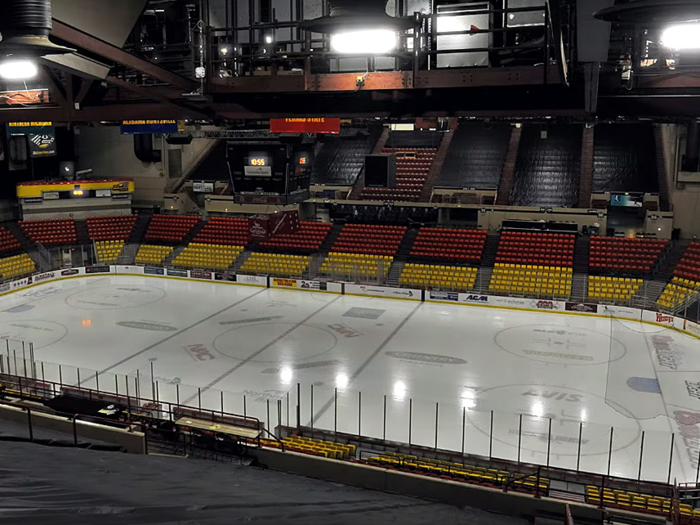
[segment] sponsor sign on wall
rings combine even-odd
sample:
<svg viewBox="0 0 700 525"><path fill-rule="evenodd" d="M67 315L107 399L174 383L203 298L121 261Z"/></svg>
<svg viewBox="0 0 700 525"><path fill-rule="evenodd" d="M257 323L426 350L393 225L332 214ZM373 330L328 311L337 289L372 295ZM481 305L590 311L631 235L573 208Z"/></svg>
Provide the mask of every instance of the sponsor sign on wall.
<svg viewBox="0 0 700 525"><path fill-rule="evenodd" d="M296 279L278 278L273 278L272 281L271 286L275 287L294 288L298 288L298 282Z"/></svg>
<svg viewBox="0 0 700 525"><path fill-rule="evenodd" d="M243 284L253 285L258 286L263 286L267 287L268 283L267 277L262 276L242 275L238 274L236 277L236 282Z"/></svg>
<svg viewBox="0 0 700 525"><path fill-rule="evenodd" d="M5 283L1 285L0 286L0 293L5 293L11 290L11 283Z"/></svg>
<svg viewBox="0 0 700 525"><path fill-rule="evenodd" d="M60 274L62 276L72 276L80 274L80 270L75 268L70 268L72 269L66 269L61 271Z"/></svg>
<svg viewBox="0 0 700 525"><path fill-rule="evenodd" d="M415 289L400 289L368 285L345 284L345 294L351 294L364 295L378 297L398 298L416 301L422 301L422 291Z"/></svg>
<svg viewBox="0 0 700 525"><path fill-rule="evenodd" d="M567 302L565 306L566 311L583 313L596 314L598 313L598 305L594 304L587 303Z"/></svg>
<svg viewBox="0 0 700 525"><path fill-rule="evenodd" d="M482 305L489 304L489 296L477 294L469 294L459 293L459 302L463 303L474 304L480 304Z"/></svg>
<svg viewBox="0 0 700 525"><path fill-rule="evenodd" d="M150 267L146 266L145 268L144 266L144 274L149 275L165 275L165 270L162 268L154 267Z"/></svg>
<svg viewBox="0 0 700 525"><path fill-rule="evenodd" d="M85 267L85 273L88 274L106 273L110 273L110 266L93 266L89 267Z"/></svg>
<svg viewBox="0 0 700 525"><path fill-rule="evenodd" d="M642 320L668 326L674 326L674 316L666 314L660 312L642 311Z"/></svg>
<svg viewBox="0 0 700 525"><path fill-rule="evenodd" d="M327 282L326 285L327 290L334 293L343 293L343 285L342 283L332 282Z"/></svg>
<svg viewBox="0 0 700 525"><path fill-rule="evenodd" d="M42 273L34 276L34 281L37 282L53 278L55 276L55 272L45 272L47 273Z"/></svg>
<svg viewBox="0 0 700 525"><path fill-rule="evenodd" d="M173 269L167 269L167 275L172 277L176 277L187 278L189 274L187 270Z"/></svg>
<svg viewBox="0 0 700 525"><path fill-rule="evenodd" d="M238 277L234 274L226 273L218 273L218 272L214 274L214 279L218 281L236 282L237 281L236 277Z"/></svg>
<svg viewBox="0 0 700 525"><path fill-rule="evenodd" d="M211 280L212 278L212 273L210 272L199 270L191 270L190 272L190 276L191 278L207 280Z"/></svg>
<svg viewBox="0 0 700 525"><path fill-rule="evenodd" d="M318 281L302 280L282 278L272 278L271 283L271 287L292 288L307 290L325 290L325 283L319 283Z"/></svg>
<svg viewBox="0 0 700 525"><path fill-rule="evenodd" d="M627 318L636 319L641 319L641 311L637 309L629 307L622 306L606 305L599 305L599 313L605 315L609 315L615 317Z"/></svg>
<svg viewBox="0 0 700 525"><path fill-rule="evenodd" d="M700 325L691 321L684 321L684 330L690 333L700 337Z"/></svg>
<svg viewBox="0 0 700 525"><path fill-rule="evenodd" d="M459 299L459 293L453 292L429 291L429 300L448 301L457 302Z"/></svg>

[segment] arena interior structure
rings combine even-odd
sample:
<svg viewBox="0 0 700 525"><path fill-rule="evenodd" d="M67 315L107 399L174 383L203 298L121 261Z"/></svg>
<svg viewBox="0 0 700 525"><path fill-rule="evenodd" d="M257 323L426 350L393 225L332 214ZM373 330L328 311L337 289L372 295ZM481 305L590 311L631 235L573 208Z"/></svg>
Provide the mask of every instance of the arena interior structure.
<svg viewBox="0 0 700 525"><path fill-rule="evenodd" d="M610 324L615 317L639 330L661 328L700 339L700 79L700 10L693 0L119 0L4 0L0 6L0 183L4 189L0 203L0 290L10 302L24 289L73 278L118 275L240 285L447 305L487 307L489 315L508 317L513 310L588 316ZM474 513L476 507L530 521L694 524L700 522L700 412L697 368L684 376L684 402L667 414L672 430L657 443L643 431L628 451L636 468L621 475L611 465L619 436L607 428L595 468L581 465L585 419L572 421L574 433L558 441L555 416L535 414L539 431L523 429L523 413L513 413L517 455L498 455L493 409L484 421L489 444L476 451L462 429L461 446L440 447L440 403L429 417L414 421L413 403L407 407L407 438L387 439L387 395L383 396L383 431L365 430L362 394L340 410L338 384L323 409L336 411L332 422L314 424L314 385L294 385L282 396L264 399L253 416L245 395L235 412L202 398L201 387L181 399L179 383L168 397L155 377L121 377L100 372L68 379L59 354L52 365L36 357L31 331L19 340L8 331L0 362L0 451L12 439L238 463L229 469L262 467L454 505L465 514L432 503L431 517L448 523L504 521L504 516ZM143 459L147 480L133 506L146 508L149 490L168 491L168 471L196 485L196 462L153 468ZM409 502L388 497L374 508L357 500L353 519L419 521ZM279 523L344 522L340 495L316 514L296 516L293 498L268 517ZM191 508L151 521L147 512L131 522L100 514L101 523L175 523L182 516L221 524L245 511L233 506L220 516ZM269 477L255 479L258 508L274 508L293 488ZM33 515L43 523L64 514L77 523L94 518L98 505L85 503L91 510L80 513L70 506L39 505ZM658 359L670 367L700 351L697 341L680 355L659 334L650 336ZM0 494L0 515L15 523L36 523L16 510ZM88 470L91 460L119 464L120 456L85 452L74 460ZM2 470L18 468L37 445L29 445L3 460ZM430 362L434 349L408 346L397 357ZM527 460L521 456L522 439L537 440L543 451ZM306 504L321 504L322 486L308 489ZM415 442L416 427L435 434L434 443ZM21 499L14 479L3 473L0 484ZM571 461L561 463L555 449L566 441ZM691 465L685 476L674 466L683 452ZM0 323L9 320L16 303L3 303ZM649 476L642 466L652 457L662 467ZM188 346L191 355L206 361L208 349ZM455 416L466 420L470 408L468 395ZM341 336L355 338L353 330L339 323ZM189 502L200 504L194 487Z"/></svg>

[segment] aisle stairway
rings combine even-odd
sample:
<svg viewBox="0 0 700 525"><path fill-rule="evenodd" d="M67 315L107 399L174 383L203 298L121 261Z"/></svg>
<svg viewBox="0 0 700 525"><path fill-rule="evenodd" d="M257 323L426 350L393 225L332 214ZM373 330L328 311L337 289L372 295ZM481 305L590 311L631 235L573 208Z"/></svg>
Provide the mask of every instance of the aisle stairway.
<svg viewBox="0 0 700 525"><path fill-rule="evenodd" d="M152 216L151 214L139 214L133 229L128 239L127 240L127 244L141 244L143 240Z"/></svg>
<svg viewBox="0 0 700 525"><path fill-rule="evenodd" d="M500 238L500 234L488 234L483 250L482 255L480 266L487 268L492 268L495 264Z"/></svg>
<svg viewBox="0 0 700 525"><path fill-rule="evenodd" d="M44 247L40 248L32 239L28 237L16 221L5 222L4 225L9 232L19 241L23 249L37 265L38 271L48 271L54 269L55 265L55 261L48 253Z"/></svg>
<svg viewBox="0 0 700 525"><path fill-rule="evenodd" d="M590 246L590 237L581 235L579 235L576 240L574 250L573 270L575 274L587 274L589 268Z"/></svg>
<svg viewBox="0 0 700 525"><path fill-rule="evenodd" d="M519 147L522 134L522 128L512 128L508 149L501 176L499 183L496 205L508 205L509 203L512 186L515 174Z"/></svg>
<svg viewBox="0 0 700 525"><path fill-rule="evenodd" d="M77 244L83 246L83 245L92 244L88 230L87 226L87 222L84 218L83 220L75 220L75 230L76 234Z"/></svg>
<svg viewBox="0 0 700 525"><path fill-rule="evenodd" d="M673 241L667 251L663 255L654 273L654 280L669 282L672 278L677 265L680 261L691 241Z"/></svg>
<svg viewBox="0 0 700 525"><path fill-rule="evenodd" d="M362 192L365 187L365 171L363 167L347 200L359 200ZM373 149L372 155L377 155L381 153L389 139L390 135L390 130L388 127L384 127L381 135Z"/></svg>

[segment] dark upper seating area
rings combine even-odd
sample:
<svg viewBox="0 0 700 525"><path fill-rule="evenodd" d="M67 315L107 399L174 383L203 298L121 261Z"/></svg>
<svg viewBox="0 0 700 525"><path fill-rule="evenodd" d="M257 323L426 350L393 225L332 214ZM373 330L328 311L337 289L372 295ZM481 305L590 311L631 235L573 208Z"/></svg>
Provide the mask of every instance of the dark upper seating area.
<svg viewBox="0 0 700 525"><path fill-rule="evenodd" d="M442 133L435 131L392 131L389 136L385 148L401 149L410 148L438 148L442 138Z"/></svg>
<svg viewBox="0 0 700 525"><path fill-rule="evenodd" d="M594 157L593 190L598 192L607 191L658 193L659 189L658 182L656 160L656 149L652 124L600 124L595 127L594 138Z"/></svg>
<svg viewBox="0 0 700 525"><path fill-rule="evenodd" d="M481 122L464 122L459 124L452 141L443 166L438 184L439 187L487 189L497 189L507 153L511 131L510 124L492 124L487 127Z"/></svg>
<svg viewBox="0 0 700 525"><path fill-rule="evenodd" d="M543 129L533 125L525 125L521 137L512 189L509 204L519 206L572 207L577 204L581 164L582 126L574 125L557 125L547 126L545 138L542 134Z"/></svg>
<svg viewBox="0 0 700 525"><path fill-rule="evenodd" d="M320 148L316 153L311 179L311 184L340 185L354 185L356 180L364 165L365 157L371 153L378 139L378 133L358 133L356 136L326 137L322 139Z"/></svg>

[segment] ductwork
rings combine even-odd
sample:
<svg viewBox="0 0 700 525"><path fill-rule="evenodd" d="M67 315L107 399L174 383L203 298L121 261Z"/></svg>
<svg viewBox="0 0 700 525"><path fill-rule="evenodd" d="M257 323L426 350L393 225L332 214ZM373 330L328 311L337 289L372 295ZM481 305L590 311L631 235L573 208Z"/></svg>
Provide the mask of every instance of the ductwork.
<svg viewBox="0 0 700 525"><path fill-rule="evenodd" d="M681 171L690 172L696 172L700 171L700 129L697 122L694 119L688 123L687 130L685 155L683 158Z"/></svg>
<svg viewBox="0 0 700 525"><path fill-rule="evenodd" d="M49 39L49 34L52 28L52 21L51 0L1 0L0 5L0 31L2 38L0 45L0 53L7 55L30 56L44 56L52 54L60 54L69 53L74 50L53 44Z"/></svg>
<svg viewBox="0 0 700 525"><path fill-rule="evenodd" d="M330 0L330 10L329 15L311 20L303 21L301 27L307 30L320 33L332 33L339 30L358 29L370 29L379 28L399 31L408 29L413 26L414 22L412 18L398 18L390 16L386 13L387 0Z"/></svg>
<svg viewBox="0 0 700 525"><path fill-rule="evenodd" d="M162 157L160 150L154 150L153 145L153 135L149 134L136 134L134 137L134 151L136 158L145 163L155 163L160 162Z"/></svg>

